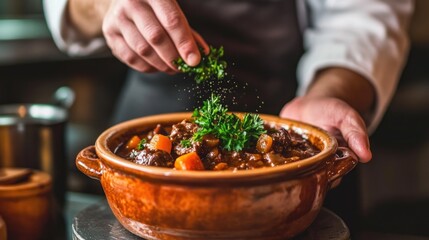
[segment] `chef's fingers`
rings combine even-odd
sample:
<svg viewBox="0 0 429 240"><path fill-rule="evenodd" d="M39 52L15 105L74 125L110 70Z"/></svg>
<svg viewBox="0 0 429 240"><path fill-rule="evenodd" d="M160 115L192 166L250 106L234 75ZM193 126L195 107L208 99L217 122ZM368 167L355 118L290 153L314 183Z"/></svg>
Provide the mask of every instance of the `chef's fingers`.
<svg viewBox="0 0 429 240"><path fill-rule="evenodd" d="M149 73L157 71L156 69L146 62L141 60L141 59L128 45L122 37L123 36L117 36L110 38L106 39L108 45L111 49L112 50L112 54L118 58L121 61L126 64L130 67L138 71L143 72Z"/></svg>
<svg viewBox="0 0 429 240"><path fill-rule="evenodd" d="M128 22L127 24L123 24L121 27L122 34L125 41L128 45L141 59L141 60L146 62L159 71L164 72L172 72L176 70L172 68L163 61L157 53L152 47L142 36L136 27L132 22Z"/></svg>
<svg viewBox="0 0 429 240"><path fill-rule="evenodd" d="M363 120L357 112L351 109L346 113L344 118L339 126L339 128L344 138L348 145L358 156L361 162L367 162L371 160L372 154L370 148L369 140L365 124Z"/></svg>
<svg viewBox="0 0 429 240"><path fill-rule="evenodd" d="M329 133L336 138L338 145L343 147L347 147L348 145L341 132L338 128L332 126L328 126L322 125L321 127L327 131Z"/></svg>
<svg viewBox="0 0 429 240"><path fill-rule="evenodd" d="M328 131L329 133L334 135L339 141L340 145L344 145L343 139L347 144L356 154L359 158L361 162L367 162L373 157L370 149L368 136L365 124L358 112L345 102L339 99L331 97L317 97L303 96L296 98L284 106L280 114L281 117L296 119L302 121L318 126ZM338 129L342 135L338 137Z"/></svg>
<svg viewBox="0 0 429 240"><path fill-rule="evenodd" d="M207 55L209 54L210 50L209 46L208 45L199 33L194 30L192 30L192 33L199 47L203 49L203 52Z"/></svg>
<svg viewBox="0 0 429 240"><path fill-rule="evenodd" d="M168 34L155 15L152 8L147 3L143 3L136 1L140 4L134 4L133 8L129 10L129 15L141 35L163 61L167 65L172 69L175 69L174 60L178 58L179 55L173 42Z"/></svg>
<svg viewBox="0 0 429 240"><path fill-rule="evenodd" d="M192 66L196 66L200 62L201 56L196 42L192 33L192 31L186 18L180 8L178 4L175 0L165 0L163 1L153 0L151 5L155 15L169 36L171 40L174 44L180 56L188 65Z"/></svg>

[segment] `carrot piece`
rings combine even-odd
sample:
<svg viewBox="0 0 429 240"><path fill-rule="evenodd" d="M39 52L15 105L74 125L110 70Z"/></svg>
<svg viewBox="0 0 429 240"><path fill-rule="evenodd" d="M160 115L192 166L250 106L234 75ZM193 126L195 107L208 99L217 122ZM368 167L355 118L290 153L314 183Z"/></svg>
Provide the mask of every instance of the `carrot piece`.
<svg viewBox="0 0 429 240"><path fill-rule="evenodd" d="M126 147L126 149L133 149L137 148L137 147L141 140L139 136L135 135L127 142Z"/></svg>
<svg viewBox="0 0 429 240"><path fill-rule="evenodd" d="M204 166L200 158L196 152L191 152L178 157L175 161L175 169L180 170L205 170Z"/></svg>
<svg viewBox="0 0 429 240"><path fill-rule="evenodd" d="M149 144L149 147L152 149L157 150L161 150L166 152L169 153L171 152L172 144L171 140L166 136L159 134L155 134L152 138Z"/></svg>

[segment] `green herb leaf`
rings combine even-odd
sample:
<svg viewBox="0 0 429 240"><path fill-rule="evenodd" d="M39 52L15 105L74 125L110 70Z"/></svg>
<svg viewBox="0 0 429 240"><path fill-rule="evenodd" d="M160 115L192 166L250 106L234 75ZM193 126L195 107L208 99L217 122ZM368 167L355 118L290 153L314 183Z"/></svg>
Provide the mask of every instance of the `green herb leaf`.
<svg viewBox="0 0 429 240"><path fill-rule="evenodd" d="M258 139L260 135L266 132L263 125L263 120L256 114L245 114L242 121L242 128L245 133L251 138L256 139Z"/></svg>
<svg viewBox="0 0 429 240"><path fill-rule="evenodd" d="M146 145L147 140L143 138L142 140L141 138L141 140L138 144L136 149L140 151L143 150L144 146L145 143Z"/></svg>
<svg viewBox="0 0 429 240"><path fill-rule="evenodd" d="M178 68L181 72L186 73L193 77L197 84L210 79L215 78L219 80L224 78L226 74L226 70L227 64L225 60L221 60L224 54L224 50L222 45L219 49L213 48L215 47L210 46L210 53L206 56L202 49L200 49L201 56L201 60L199 64L193 67L186 64L182 58L179 58L173 62Z"/></svg>
<svg viewBox="0 0 429 240"><path fill-rule="evenodd" d="M194 121L199 127L198 131L193 135L193 140L198 142L202 140L203 136L207 134L212 134L219 138L221 142L221 147L230 151L239 151L250 146L250 144L256 141L262 133L267 132L264 128L263 121L257 114L245 114L242 120L234 114L229 114L227 108L220 103L220 98L212 94L211 98L203 102L203 107L195 109L193 115Z"/></svg>
<svg viewBox="0 0 429 240"><path fill-rule="evenodd" d="M185 139L181 140L180 144L185 148L188 148L192 146L191 141L190 139Z"/></svg>

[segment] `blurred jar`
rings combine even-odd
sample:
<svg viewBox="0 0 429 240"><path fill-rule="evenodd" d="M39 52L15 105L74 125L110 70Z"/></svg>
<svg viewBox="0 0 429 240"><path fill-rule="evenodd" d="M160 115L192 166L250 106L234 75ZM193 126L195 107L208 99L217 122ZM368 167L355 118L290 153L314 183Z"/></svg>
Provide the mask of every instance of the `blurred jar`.
<svg viewBox="0 0 429 240"><path fill-rule="evenodd" d="M53 213L53 199L51 189L51 178L49 174L38 171L28 171L30 172L16 181L0 181L0 214L6 223L8 239L17 240L28 240L49 239L53 233L49 228L52 224L54 220ZM0 170L0 176L6 176L12 172L17 171L17 169L11 169L5 168Z"/></svg>
<svg viewBox="0 0 429 240"><path fill-rule="evenodd" d="M67 87L61 87L55 92L54 97L55 101L51 104L14 104L0 105L0 167L15 168L27 168L39 170L49 173L53 180L53 192L59 206L62 208L64 204L67 185L66 135L66 127L68 119L68 108L73 104L74 98L74 92Z"/></svg>

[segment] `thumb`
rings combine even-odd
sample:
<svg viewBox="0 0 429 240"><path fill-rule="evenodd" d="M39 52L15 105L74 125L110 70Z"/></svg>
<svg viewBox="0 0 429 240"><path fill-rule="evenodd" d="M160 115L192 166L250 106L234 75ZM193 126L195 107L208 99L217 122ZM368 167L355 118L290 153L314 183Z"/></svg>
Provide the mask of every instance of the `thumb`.
<svg viewBox="0 0 429 240"><path fill-rule="evenodd" d="M370 148L369 139L366 131L366 127L364 122L357 112L352 111L351 113L346 115L346 118L342 122L340 126L340 130L344 138L348 145L356 154L359 158L361 162L365 163L371 160L372 154Z"/></svg>

